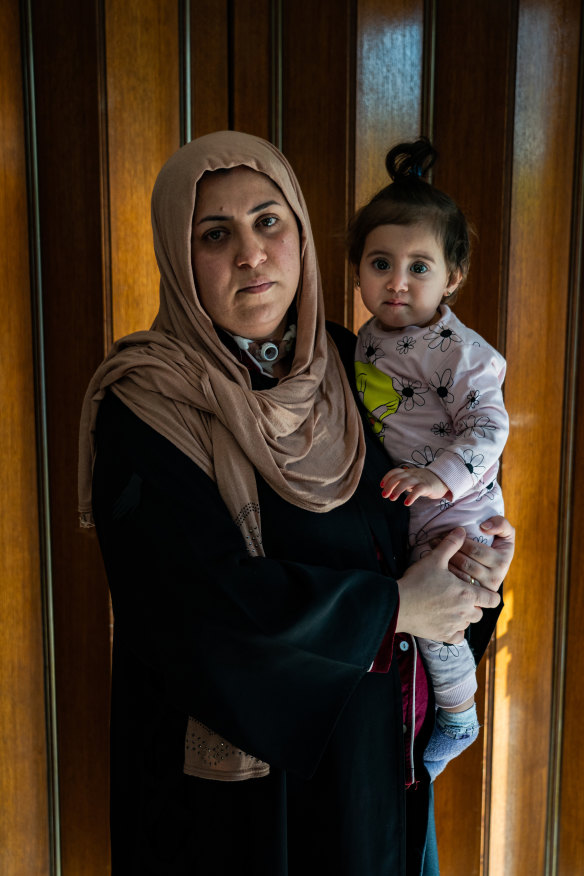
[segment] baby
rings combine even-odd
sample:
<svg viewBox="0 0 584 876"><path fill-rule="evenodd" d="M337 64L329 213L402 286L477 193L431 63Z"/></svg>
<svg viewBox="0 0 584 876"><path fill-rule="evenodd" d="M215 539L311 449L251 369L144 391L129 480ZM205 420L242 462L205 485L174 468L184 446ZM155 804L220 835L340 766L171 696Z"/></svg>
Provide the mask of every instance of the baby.
<svg viewBox="0 0 584 876"><path fill-rule="evenodd" d="M470 254L468 221L452 199L422 179L437 157L428 139L394 146L385 160L392 181L355 215L349 227L349 251L362 301L373 316L359 331L355 365L357 387L373 428L396 466L388 470L381 483L383 496L393 501L406 493L405 504L410 507L410 540L413 562L430 548L429 541L462 525L470 537L490 544L479 523L503 511L503 498L496 480L500 458L509 430L501 389L506 367L504 358L475 332L465 326L449 309L468 273ZM423 758L432 779L477 737L479 729L474 701L476 683L474 658L466 640L459 645L420 639L416 640L433 683L437 707L435 732Z"/></svg>

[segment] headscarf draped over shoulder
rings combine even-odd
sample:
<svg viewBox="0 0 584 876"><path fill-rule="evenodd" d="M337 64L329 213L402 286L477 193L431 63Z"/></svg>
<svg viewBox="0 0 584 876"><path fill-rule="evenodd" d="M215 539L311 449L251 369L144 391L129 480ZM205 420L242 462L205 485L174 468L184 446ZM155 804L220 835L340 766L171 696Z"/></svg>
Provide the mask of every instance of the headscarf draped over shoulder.
<svg viewBox="0 0 584 876"><path fill-rule="evenodd" d="M355 491L363 467L364 441L360 419L336 348L326 333L321 282L309 219L298 181L285 157L270 143L250 135L225 130L199 138L179 149L164 165L156 181L152 198L152 220L155 252L161 275L159 312L150 330L134 333L116 342L90 382L83 405L80 432L79 483L81 521L91 525L91 481L95 448L94 435L98 407L108 388L146 423L168 439L214 479L234 521L240 526L249 553L262 556L258 501L254 470L285 500L304 509L323 513L345 502ZM248 371L223 344L198 297L191 259L191 237L197 185L204 172L244 165L264 174L280 188L299 222L301 242L301 272L297 300L297 339L290 373L269 390L253 391Z"/></svg>

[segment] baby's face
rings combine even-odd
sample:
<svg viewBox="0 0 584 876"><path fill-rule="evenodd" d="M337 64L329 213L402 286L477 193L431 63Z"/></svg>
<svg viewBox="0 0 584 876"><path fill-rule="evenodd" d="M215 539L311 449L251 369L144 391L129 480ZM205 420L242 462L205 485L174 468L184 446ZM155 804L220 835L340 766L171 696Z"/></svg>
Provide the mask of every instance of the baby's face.
<svg viewBox="0 0 584 876"><path fill-rule="evenodd" d="M431 228L423 224L405 226L399 225L380 225L370 232L366 239L359 268L360 290L364 305L388 329L396 329L412 325L423 326L429 325L436 321L438 305L455 290L461 279L459 271L451 276L447 268L442 247Z"/></svg>

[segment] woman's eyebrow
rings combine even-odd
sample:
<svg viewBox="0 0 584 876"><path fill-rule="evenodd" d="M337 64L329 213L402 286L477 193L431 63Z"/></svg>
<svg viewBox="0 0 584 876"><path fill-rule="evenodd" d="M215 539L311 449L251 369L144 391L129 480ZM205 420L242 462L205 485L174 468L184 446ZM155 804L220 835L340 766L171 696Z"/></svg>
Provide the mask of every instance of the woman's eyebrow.
<svg viewBox="0 0 584 876"><path fill-rule="evenodd" d="M256 213L271 206L281 206L277 201L273 200L268 201L263 203L253 208L248 211L248 216Z"/></svg>
<svg viewBox="0 0 584 876"><path fill-rule="evenodd" d="M218 215L209 215L204 217L197 221L197 225L206 222L212 222L229 221L233 219L233 216L223 214ZM271 206L281 206L276 200L270 200L254 207L247 211L247 215L252 215L265 209Z"/></svg>

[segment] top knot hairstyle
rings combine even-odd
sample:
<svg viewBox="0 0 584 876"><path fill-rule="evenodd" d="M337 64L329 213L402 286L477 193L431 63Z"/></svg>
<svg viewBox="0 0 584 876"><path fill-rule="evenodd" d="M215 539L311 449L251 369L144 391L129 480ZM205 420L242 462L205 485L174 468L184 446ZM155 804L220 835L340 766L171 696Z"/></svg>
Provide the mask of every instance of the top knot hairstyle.
<svg viewBox="0 0 584 876"><path fill-rule="evenodd" d="M423 224L430 227L443 247L445 262L450 275L459 270L461 274L461 281L457 290L449 296L449 303L453 303L458 290L466 279L470 265L470 226L463 213L451 198L428 182L425 178L439 156L426 136L411 142L401 143L393 147L386 156L385 163L391 182L377 193L367 204L361 207L349 223L347 238L349 259L358 270L367 237L379 225L410 225Z"/></svg>
<svg viewBox="0 0 584 876"><path fill-rule="evenodd" d="M386 156L385 163L388 174L393 182L412 182L412 177L416 180L426 176L436 161L438 154L428 139L429 138L421 137L414 142L399 144L391 149Z"/></svg>

